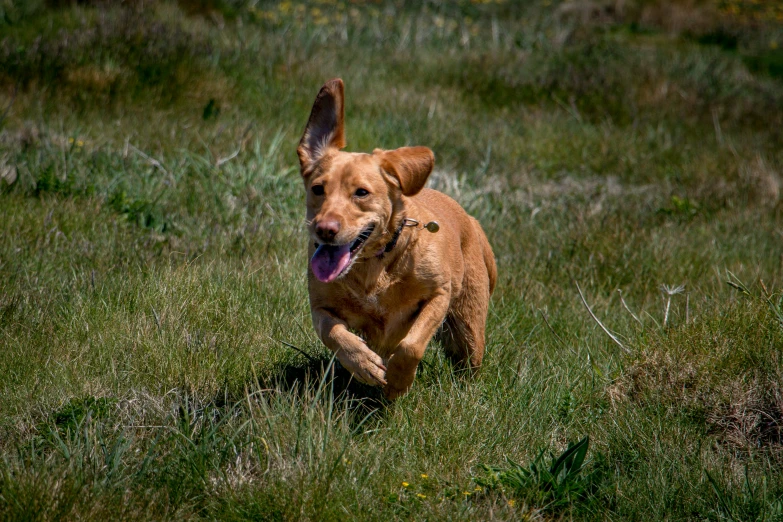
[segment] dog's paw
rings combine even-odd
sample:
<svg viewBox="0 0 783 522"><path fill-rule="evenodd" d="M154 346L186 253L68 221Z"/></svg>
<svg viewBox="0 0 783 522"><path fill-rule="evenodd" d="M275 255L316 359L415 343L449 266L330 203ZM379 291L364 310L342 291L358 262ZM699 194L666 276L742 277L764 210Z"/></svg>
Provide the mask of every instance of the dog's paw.
<svg viewBox="0 0 783 522"><path fill-rule="evenodd" d="M372 386L387 386L386 373L387 369L382 358L367 348L365 352L356 354L352 357L345 357L340 359L341 364L359 381Z"/></svg>
<svg viewBox="0 0 783 522"><path fill-rule="evenodd" d="M394 367L387 375L387 384L384 386L383 391L385 397L390 400L396 399L408 393L412 387L415 376L415 370L407 372L401 372L398 367Z"/></svg>

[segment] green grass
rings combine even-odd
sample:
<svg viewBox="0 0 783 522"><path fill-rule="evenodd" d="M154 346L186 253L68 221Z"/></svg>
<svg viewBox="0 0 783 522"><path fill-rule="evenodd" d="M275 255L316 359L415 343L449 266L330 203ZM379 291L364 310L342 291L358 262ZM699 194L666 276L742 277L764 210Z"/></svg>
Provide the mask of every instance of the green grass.
<svg viewBox="0 0 783 522"><path fill-rule="evenodd" d="M783 520L783 271L781 174L783 170L783 86L777 64L783 41L783 12L775 2L478 2L361 2L169 1L115 3L0 0L0 520L121 519L317 520L460 519ZM295 149L315 95L324 80L340 76L346 81L348 150L427 144L438 158L431 185L450 194L482 222L498 259L499 281L489 314L485 366L475 380L456 376L435 343L428 352L410 394L392 404L336 367L312 330L307 302L303 196Z"/></svg>

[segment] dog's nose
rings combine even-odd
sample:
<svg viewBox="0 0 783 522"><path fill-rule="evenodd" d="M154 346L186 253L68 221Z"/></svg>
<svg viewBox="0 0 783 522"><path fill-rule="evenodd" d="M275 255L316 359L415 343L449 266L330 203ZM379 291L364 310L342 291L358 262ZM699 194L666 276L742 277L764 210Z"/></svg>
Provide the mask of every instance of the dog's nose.
<svg viewBox="0 0 783 522"><path fill-rule="evenodd" d="M321 239L325 241L332 241L339 231L340 229L340 225L339 221L333 220L324 220L317 223L315 229L316 235Z"/></svg>

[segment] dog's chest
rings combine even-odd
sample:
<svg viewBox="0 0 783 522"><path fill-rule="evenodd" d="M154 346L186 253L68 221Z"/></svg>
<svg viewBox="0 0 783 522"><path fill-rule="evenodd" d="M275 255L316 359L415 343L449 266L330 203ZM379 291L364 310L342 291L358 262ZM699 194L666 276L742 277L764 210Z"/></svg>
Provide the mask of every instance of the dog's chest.
<svg viewBox="0 0 783 522"><path fill-rule="evenodd" d="M372 317L377 320L382 320L399 301L400 288L399 282L392 281L388 274L382 273L373 280L363 282L348 286L348 290L351 296L352 302L360 308L361 313Z"/></svg>
<svg viewBox="0 0 783 522"><path fill-rule="evenodd" d="M356 284L348 287L351 313L347 320L351 326L360 330L370 337L378 340L385 339L390 336L395 338L404 333L400 329L405 330L410 326L410 322L421 301L421 295L417 288L405 281L393 280L384 274L378 278L376 284L364 286Z"/></svg>

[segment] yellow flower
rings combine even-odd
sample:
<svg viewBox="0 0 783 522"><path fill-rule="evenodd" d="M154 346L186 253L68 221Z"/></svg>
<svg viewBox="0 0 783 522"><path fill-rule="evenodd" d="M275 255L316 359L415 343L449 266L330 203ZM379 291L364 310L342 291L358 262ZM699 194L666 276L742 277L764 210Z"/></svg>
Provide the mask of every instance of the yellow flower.
<svg viewBox="0 0 783 522"><path fill-rule="evenodd" d="M426 499L426 495L419 493L417 493L417 497L422 499Z"/></svg>
<svg viewBox="0 0 783 522"><path fill-rule="evenodd" d="M482 491L482 488L480 486L476 486L474 489L474 491Z"/></svg>
<svg viewBox="0 0 783 522"><path fill-rule="evenodd" d="M409 487L409 484L410 483L402 481L402 486L406 488Z"/></svg>
<svg viewBox="0 0 783 522"><path fill-rule="evenodd" d="M421 478L423 479L427 479L428 477L428 475L426 474L421 474Z"/></svg>
<svg viewBox="0 0 783 522"><path fill-rule="evenodd" d="M73 144L74 142L74 138L69 138L68 141L69 144Z"/></svg>
<svg viewBox="0 0 783 522"><path fill-rule="evenodd" d="M84 145L84 141L82 140L77 140L76 142L76 146L79 147L83 147Z"/></svg>
<svg viewBox="0 0 783 522"><path fill-rule="evenodd" d="M510 507L514 507L515 503L515 501L514 499L510 499L509 501L508 499L508 506Z"/></svg>
<svg viewBox="0 0 783 522"><path fill-rule="evenodd" d="M463 493L464 496L470 496L471 494L471 492L465 491Z"/></svg>

